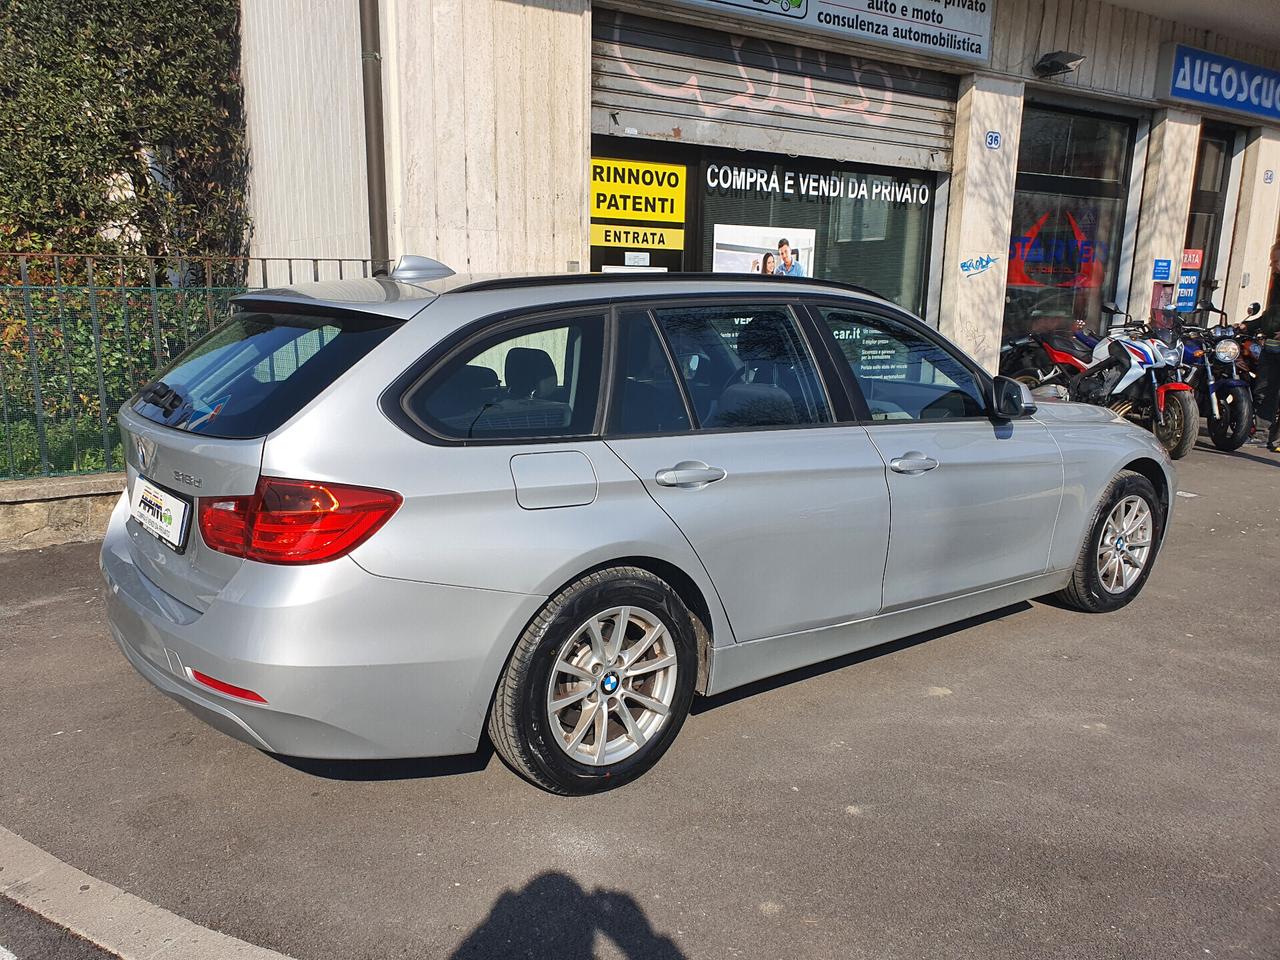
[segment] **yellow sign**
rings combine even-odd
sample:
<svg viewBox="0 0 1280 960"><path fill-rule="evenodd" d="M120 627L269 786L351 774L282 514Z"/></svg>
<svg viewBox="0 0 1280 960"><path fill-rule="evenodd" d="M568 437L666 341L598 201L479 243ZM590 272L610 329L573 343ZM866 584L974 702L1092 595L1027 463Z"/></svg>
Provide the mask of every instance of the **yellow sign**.
<svg viewBox="0 0 1280 960"><path fill-rule="evenodd" d="M680 228L671 228L647 226L628 226L591 223L591 246L661 249L684 251L684 230Z"/></svg>
<svg viewBox="0 0 1280 960"><path fill-rule="evenodd" d="M685 216L686 169L684 165L665 164L603 158L591 158L591 217L603 219L678 222L683 223Z"/></svg>

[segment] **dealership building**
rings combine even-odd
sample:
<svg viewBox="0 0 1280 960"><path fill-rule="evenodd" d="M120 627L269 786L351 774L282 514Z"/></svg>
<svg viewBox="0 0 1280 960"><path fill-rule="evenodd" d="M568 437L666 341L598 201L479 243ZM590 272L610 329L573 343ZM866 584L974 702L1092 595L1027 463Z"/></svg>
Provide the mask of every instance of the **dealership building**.
<svg viewBox="0 0 1280 960"><path fill-rule="evenodd" d="M1165 305L1189 307L1209 296L1235 319L1275 296L1268 254L1280 228L1280 12L1270 0L768 0L609 0L245 0L242 39L255 257L394 257L406 252L436 257L460 272L618 270L757 271L770 269L783 238L803 273L865 286L925 318L994 369L1002 336L1049 327L1100 327L1108 301L1143 320Z"/></svg>

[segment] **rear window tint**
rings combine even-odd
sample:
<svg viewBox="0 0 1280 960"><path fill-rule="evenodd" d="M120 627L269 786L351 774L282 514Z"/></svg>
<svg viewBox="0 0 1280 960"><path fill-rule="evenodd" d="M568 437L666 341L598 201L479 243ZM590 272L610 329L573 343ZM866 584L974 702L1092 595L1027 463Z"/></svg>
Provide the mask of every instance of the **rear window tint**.
<svg viewBox="0 0 1280 960"><path fill-rule="evenodd" d="M266 435L289 419L400 326L400 321L374 315L266 312L235 308L230 319L177 358L137 395L131 408L137 413L164 426L221 438L252 438Z"/></svg>

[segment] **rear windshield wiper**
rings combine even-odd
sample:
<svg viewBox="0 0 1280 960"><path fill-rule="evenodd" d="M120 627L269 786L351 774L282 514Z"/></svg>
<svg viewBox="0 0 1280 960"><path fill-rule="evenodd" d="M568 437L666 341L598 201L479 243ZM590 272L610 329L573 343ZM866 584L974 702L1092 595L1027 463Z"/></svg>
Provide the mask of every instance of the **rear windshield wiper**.
<svg viewBox="0 0 1280 960"><path fill-rule="evenodd" d="M156 381L143 389L140 394L140 399L161 409L165 417L169 417L185 402L185 398L174 388L161 381Z"/></svg>

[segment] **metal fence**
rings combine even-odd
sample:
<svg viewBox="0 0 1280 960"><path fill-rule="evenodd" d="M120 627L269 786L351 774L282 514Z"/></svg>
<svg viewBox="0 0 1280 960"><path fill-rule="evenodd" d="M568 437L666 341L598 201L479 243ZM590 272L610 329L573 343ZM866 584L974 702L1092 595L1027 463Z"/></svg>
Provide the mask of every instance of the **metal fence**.
<svg viewBox="0 0 1280 960"><path fill-rule="evenodd" d="M376 269L369 260L326 258L172 258L0 253L0 480L124 469L115 412L155 371L222 321L230 298L245 291L297 282L369 276Z"/></svg>

